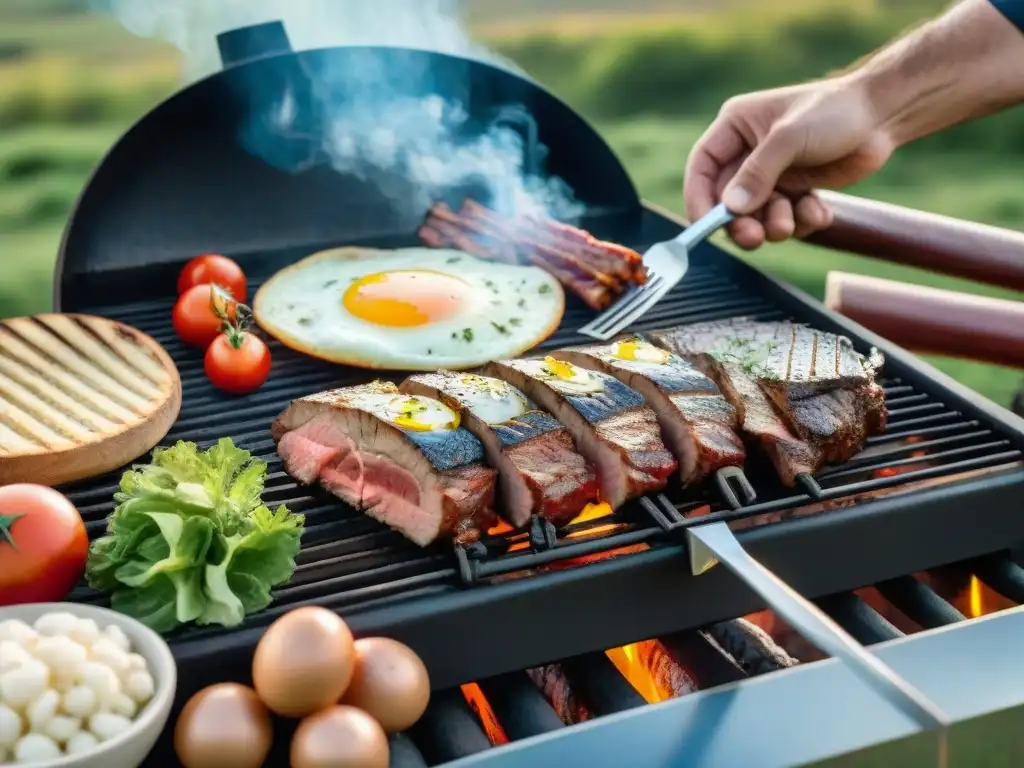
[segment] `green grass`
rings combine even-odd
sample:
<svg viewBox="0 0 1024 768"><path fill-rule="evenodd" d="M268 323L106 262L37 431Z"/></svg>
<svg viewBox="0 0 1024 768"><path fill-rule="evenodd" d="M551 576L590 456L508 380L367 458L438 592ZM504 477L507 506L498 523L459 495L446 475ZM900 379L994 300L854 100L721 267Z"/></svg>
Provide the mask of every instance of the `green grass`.
<svg viewBox="0 0 1024 768"><path fill-rule="evenodd" d="M636 0L625 15L613 0L533 0L512 6L492 0L470 0L470 20L500 52L518 61L536 77L593 120L625 162L646 199L679 211L682 169L689 148L722 100L735 92L817 76L864 53L910 23L946 4L941 0L783 0L768 4L754 0ZM108 19L80 12L77 0L0 0L0 298L0 317L49 309L53 264L66 214L99 157L131 122L176 87L179 65L166 44L134 38ZM1024 189L1019 182L1019 168L1024 159L1024 110L947 133L900 153L881 174L854 190L867 196L988 223L1024 229ZM1019 294L788 242L741 257L820 298L828 270L839 270L1018 299ZM985 395L1006 404L1020 377L1016 372L960 361L938 360L940 367Z"/></svg>

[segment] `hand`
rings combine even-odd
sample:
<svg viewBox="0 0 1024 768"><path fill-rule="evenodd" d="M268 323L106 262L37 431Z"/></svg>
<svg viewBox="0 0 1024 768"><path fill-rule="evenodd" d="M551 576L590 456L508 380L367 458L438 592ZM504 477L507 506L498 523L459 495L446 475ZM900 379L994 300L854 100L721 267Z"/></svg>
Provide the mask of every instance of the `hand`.
<svg viewBox="0 0 1024 768"><path fill-rule="evenodd" d="M739 217L729 227L730 237L741 247L754 250L767 240L773 242L803 237L831 225L831 212L811 191L816 188L840 188L865 178L883 166L896 146L880 125L864 89L842 78L743 95L727 101L718 117L692 149L686 168L684 198L687 215L693 222L721 200Z"/></svg>

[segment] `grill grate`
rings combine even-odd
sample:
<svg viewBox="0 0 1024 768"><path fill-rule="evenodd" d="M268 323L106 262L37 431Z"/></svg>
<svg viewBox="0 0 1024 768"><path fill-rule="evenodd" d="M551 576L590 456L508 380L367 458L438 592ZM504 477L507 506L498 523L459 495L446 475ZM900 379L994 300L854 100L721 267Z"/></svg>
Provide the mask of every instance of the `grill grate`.
<svg viewBox="0 0 1024 768"><path fill-rule="evenodd" d="M557 532L537 530L488 537L470 549L439 545L423 550L317 489L301 488L283 471L268 430L271 420L294 398L323 389L363 382L376 373L324 364L270 342L275 367L263 389L245 398L228 398L215 391L205 378L201 353L179 343L170 325L172 298L82 309L133 325L159 341L178 364L184 392L181 415L162 444L181 438L206 446L225 436L269 463L265 501L272 506L283 504L306 515L307 524L294 580L276 591L270 609L247 620L247 627L261 627L292 608L310 603L348 611L374 608L394 601L454 592L467 585L518 571L541 569L564 561L617 551L626 553L675 541L675 535L690 525L717 520L748 520L767 513L784 517L813 502L834 500L932 478L1007 464L1019 459L1022 453L989 429L898 377L884 382L891 421L885 435L871 439L865 453L840 467L828 468L798 491L783 489L755 458L747 470L760 495L754 504L736 509L727 508L709 490L641 499L610 517L574 525ZM763 320L787 319L792 316L744 282L724 256L711 263L694 263L686 279L643 320L637 330L745 316ZM112 474L63 488L79 508L92 538L101 536L120 474ZM582 305L570 299L562 328L542 346L546 349L583 341L574 331L590 316ZM173 636L171 644L225 636L221 628L188 628ZM106 598L82 586L71 599L102 604ZM253 263L277 266L292 258L292 253L260 256ZM268 274L255 275L250 284L250 295Z"/></svg>

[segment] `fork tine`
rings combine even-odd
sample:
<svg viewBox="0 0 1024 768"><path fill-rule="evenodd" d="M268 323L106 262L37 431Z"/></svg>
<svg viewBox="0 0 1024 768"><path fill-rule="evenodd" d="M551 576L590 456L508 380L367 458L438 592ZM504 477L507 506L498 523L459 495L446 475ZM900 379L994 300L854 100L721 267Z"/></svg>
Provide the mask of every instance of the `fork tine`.
<svg viewBox="0 0 1024 768"><path fill-rule="evenodd" d="M579 330L581 334L605 341L616 335L660 300L671 288L673 284L654 274L643 286L624 297L614 306L597 317L590 323Z"/></svg>
<svg viewBox="0 0 1024 768"><path fill-rule="evenodd" d="M618 319L610 332L613 336L624 330L636 320L640 317L645 314L667 294L671 286L667 283L663 281L661 284L655 287L646 294L626 316Z"/></svg>

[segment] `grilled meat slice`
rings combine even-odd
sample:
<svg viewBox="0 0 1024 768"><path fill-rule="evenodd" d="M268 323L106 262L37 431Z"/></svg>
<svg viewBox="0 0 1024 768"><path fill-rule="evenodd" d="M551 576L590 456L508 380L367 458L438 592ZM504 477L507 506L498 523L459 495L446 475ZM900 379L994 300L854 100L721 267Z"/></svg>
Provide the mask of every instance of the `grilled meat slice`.
<svg viewBox="0 0 1024 768"><path fill-rule="evenodd" d="M848 338L787 321L761 322L741 318L732 320L705 323L677 329L676 345L692 354L710 354L722 361L740 362L755 376L777 406L784 409L788 400L801 399L833 390L857 388L872 383L883 363L882 355L875 349L867 360L854 350L852 343Z"/></svg>
<svg viewBox="0 0 1024 768"><path fill-rule="evenodd" d="M564 525L577 516L587 503L596 500L599 489L595 470L576 450L568 430L548 414L541 411L519 390L500 380L481 376L448 372L412 375L400 385L401 392L438 399L461 414L461 424L482 442L489 465L498 470L499 494L499 510L508 522L517 527L524 526L535 512L557 525Z"/></svg>
<svg viewBox="0 0 1024 768"><path fill-rule="evenodd" d="M826 384L819 378L814 384L802 379L790 390L775 380L766 359L777 351L772 340L803 327L788 323L771 324L737 320L687 326L648 334L654 343L687 359L714 379L728 400L740 410L743 430L761 443L785 484L792 485L797 475L818 470L824 463L845 461L860 450L866 437L883 431L886 421L884 394L874 379L882 357L876 353L862 367L863 376L833 377L818 394L807 394Z"/></svg>
<svg viewBox="0 0 1024 768"><path fill-rule="evenodd" d="M437 203L428 214L420 230L421 240L432 247L455 247L485 258L534 264L552 273L566 287L594 309L602 309L608 306L631 284L642 284L647 276L640 254L622 246L598 240L582 230L549 220L522 216L511 218L503 216L472 200L466 200L456 214L444 203Z"/></svg>
<svg viewBox="0 0 1024 768"><path fill-rule="evenodd" d="M739 411L742 430L759 444L772 464L784 485L791 487L796 484L798 475L811 475L818 471L824 463L824 455L816 446L795 436L775 411L772 403L758 385L757 381L740 366L730 363L704 366L705 360L697 359L693 362L715 381L726 398Z"/></svg>
<svg viewBox="0 0 1024 768"><path fill-rule="evenodd" d="M553 357L570 362L580 367L603 372L616 378L641 394L657 415L663 439L679 461L684 484L697 482L723 467L743 465L746 451L736 431L739 425L737 409L726 401L712 380L681 358L640 338L607 344L563 349L552 353Z"/></svg>
<svg viewBox="0 0 1024 768"><path fill-rule="evenodd" d="M472 541L496 521L493 509L495 471L483 465L484 451L479 440L458 425L459 415L438 401L402 395L391 382L376 382L366 385L333 390L295 400L273 423L272 432L286 472L304 485L317 482L333 494L422 546L449 535L460 541Z"/></svg>
<svg viewBox="0 0 1024 768"><path fill-rule="evenodd" d="M615 508L627 500L665 487L668 478L679 466L662 442L655 414L645 403L641 395L607 374L583 369L549 358L510 360L490 363L483 373L508 382L522 391L566 426L580 452L597 468L602 500Z"/></svg>

